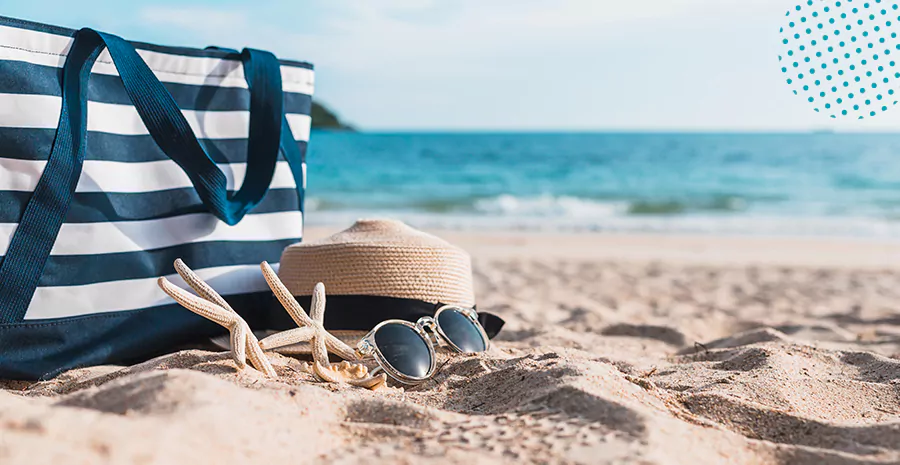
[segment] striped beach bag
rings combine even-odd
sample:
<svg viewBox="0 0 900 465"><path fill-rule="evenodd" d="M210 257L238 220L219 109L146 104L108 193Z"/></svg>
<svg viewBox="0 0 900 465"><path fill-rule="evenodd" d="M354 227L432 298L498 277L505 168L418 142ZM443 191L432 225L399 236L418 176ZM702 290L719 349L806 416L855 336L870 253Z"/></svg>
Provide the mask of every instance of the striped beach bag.
<svg viewBox="0 0 900 465"><path fill-rule="evenodd" d="M0 17L0 316L0 379L46 379L73 367L138 361L219 333L220 328L180 308L157 288L156 279L163 275L180 284L172 264L179 257L227 298L254 328L265 329L272 298L259 270L260 261L278 262L283 248L301 239L306 145L309 137L313 70L308 63L279 60L270 53L257 50L189 49L128 42L116 36L87 29L77 31Z"/></svg>

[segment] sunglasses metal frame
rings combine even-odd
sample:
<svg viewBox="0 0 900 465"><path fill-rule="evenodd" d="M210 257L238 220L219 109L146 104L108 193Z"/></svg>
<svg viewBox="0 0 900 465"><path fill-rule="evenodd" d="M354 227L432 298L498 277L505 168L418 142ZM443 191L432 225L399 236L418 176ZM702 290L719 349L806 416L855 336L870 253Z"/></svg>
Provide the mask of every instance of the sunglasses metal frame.
<svg viewBox="0 0 900 465"><path fill-rule="evenodd" d="M421 383L432 377L436 369L436 356L431 339L422 327L404 320L393 319L381 322L361 339L357 345L357 353L361 356L367 357L371 356L376 360L380 368L385 371L388 375L406 385L413 385ZM425 342L429 352L430 360L430 365L428 370L424 377L413 377L398 371L388 362L375 341L375 335L378 330L385 326L391 324L399 324L413 329ZM376 374L378 370L373 370L372 375Z"/></svg>
<svg viewBox="0 0 900 465"><path fill-rule="evenodd" d="M373 357L381 369L394 379L405 385L416 385L426 381L432 377L436 370L436 354L434 348L435 341L441 346L447 346L457 353L468 353L461 349L446 336L438 321L439 314L444 311L456 311L462 314L472 322L478 330L485 343L485 351L490 348L490 340L478 319L477 312L473 309L450 305L440 305L433 316L421 317L415 324L405 320L394 319L381 322L377 325L358 342L356 352L363 357ZM396 370L386 359L375 341L375 335L379 329L389 324L399 324L413 329L425 342L429 352L431 363L426 375L422 377L412 377ZM371 373L377 373L377 369ZM435 340L431 338L432 333Z"/></svg>
<svg viewBox="0 0 900 465"><path fill-rule="evenodd" d="M470 353L459 348L444 332L439 323L439 315L445 311L457 311L467 318L477 328L482 339L485 345L485 351L490 350L490 339L487 335L483 327L478 320L477 312L473 309L450 305L442 305L436 311L433 317L428 316L420 318L417 322L417 325L429 330L436 335L437 342L443 346L448 346L458 353Z"/></svg>

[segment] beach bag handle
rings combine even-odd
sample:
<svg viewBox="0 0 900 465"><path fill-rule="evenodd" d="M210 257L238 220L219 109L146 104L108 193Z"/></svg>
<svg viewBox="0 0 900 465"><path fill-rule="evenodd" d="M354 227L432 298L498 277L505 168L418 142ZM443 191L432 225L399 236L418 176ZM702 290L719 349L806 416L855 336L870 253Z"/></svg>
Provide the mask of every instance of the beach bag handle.
<svg viewBox="0 0 900 465"><path fill-rule="evenodd" d="M56 136L44 170L19 222L0 266L0 324L18 323L23 320L59 232L68 212L83 166L87 133L87 92L92 66L104 48L108 49L129 97L152 137L165 154L177 163L189 177L200 198L212 214L229 225L236 225L265 195L273 177L279 151L283 150L296 179L302 176L301 157L284 115L280 65L276 57L268 52L245 48L241 53L244 74L250 91L250 118L246 176L240 189L229 197L227 190L227 179L199 142L175 101L129 42L117 36L85 28L76 32L62 71L62 104Z"/></svg>

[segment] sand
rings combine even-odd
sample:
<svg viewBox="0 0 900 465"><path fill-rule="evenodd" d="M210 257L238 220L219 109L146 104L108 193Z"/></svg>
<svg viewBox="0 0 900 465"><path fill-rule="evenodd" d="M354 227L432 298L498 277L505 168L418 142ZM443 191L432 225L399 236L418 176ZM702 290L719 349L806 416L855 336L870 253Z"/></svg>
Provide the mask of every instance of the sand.
<svg viewBox="0 0 900 465"><path fill-rule="evenodd" d="M440 374L420 387L375 391L319 383L299 369L299 360L271 355L280 379L267 380L252 370L238 372L227 354L194 350L175 353L133 367L97 367L75 370L43 383L0 382L0 464L196 463L480 463L801 464L900 463L900 244L844 240L469 233L443 234L474 253L479 307L504 316L509 324L489 352L480 356L442 356Z"/></svg>

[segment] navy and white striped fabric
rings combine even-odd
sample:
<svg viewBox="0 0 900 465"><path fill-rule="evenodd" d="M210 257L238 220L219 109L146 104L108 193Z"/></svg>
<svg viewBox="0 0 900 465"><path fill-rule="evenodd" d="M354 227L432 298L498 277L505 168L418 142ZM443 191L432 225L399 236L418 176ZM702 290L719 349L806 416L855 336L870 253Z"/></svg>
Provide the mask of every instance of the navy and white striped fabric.
<svg viewBox="0 0 900 465"><path fill-rule="evenodd" d="M302 196L306 165L293 166L280 156L269 190L256 207L233 227L217 219L202 202L187 174L158 147L131 101L106 50L93 66L88 88L86 157L74 197L23 321L0 325L0 378L43 378L73 366L139 358L198 333L212 333L214 328L180 310L156 286L157 277L165 275L181 285L172 265L180 257L242 312L266 300L269 294L258 267L261 260L277 263L285 246L300 241L303 227ZM42 174L55 139L61 108L61 74L75 31L0 17L0 257L4 254ZM184 49L135 44L138 53L175 100L202 145L228 179L228 191L237 190L245 177L250 97L240 59L225 51ZM301 154L305 154L309 134L314 75L309 63L280 61L285 118ZM107 346L93 347L103 338L114 341ZM264 316L250 315L259 322Z"/></svg>

